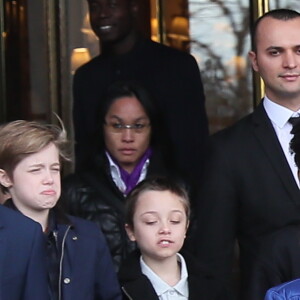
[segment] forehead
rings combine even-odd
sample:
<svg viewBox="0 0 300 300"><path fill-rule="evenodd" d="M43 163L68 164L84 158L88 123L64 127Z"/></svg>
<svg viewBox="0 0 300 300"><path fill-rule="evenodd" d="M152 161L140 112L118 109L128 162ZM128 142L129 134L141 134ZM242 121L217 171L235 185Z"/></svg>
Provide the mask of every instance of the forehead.
<svg viewBox="0 0 300 300"><path fill-rule="evenodd" d="M261 20L261 21L258 25L256 37L256 40L258 44L257 46L263 45L274 46L283 46L281 47L289 46L300 45L300 37L299 33L300 29L300 17L288 20L281 20L275 19L271 17L266 17L266 18Z"/></svg>
<svg viewBox="0 0 300 300"><path fill-rule="evenodd" d="M33 164L48 163L59 163L59 151L56 146L52 143L47 146L41 150L35 153L29 155L22 159L19 164L24 166Z"/></svg>
<svg viewBox="0 0 300 300"><path fill-rule="evenodd" d="M132 97L126 96L127 97L122 97L114 100L110 106L108 110L107 114L123 114L128 115L141 114L146 114L145 109L137 98L133 96Z"/></svg>
<svg viewBox="0 0 300 300"><path fill-rule="evenodd" d="M148 211L167 212L171 211L172 210L179 210L184 212L185 211L183 203L183 199L169 191L145 191L140 194L140 195L137 200L136 207L136 211L139 211L141 213Z"/></svg>

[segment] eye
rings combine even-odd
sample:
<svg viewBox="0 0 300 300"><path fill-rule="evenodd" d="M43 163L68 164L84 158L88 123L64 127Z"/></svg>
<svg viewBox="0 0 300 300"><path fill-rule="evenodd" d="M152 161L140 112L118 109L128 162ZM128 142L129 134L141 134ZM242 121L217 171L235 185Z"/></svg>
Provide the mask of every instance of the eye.
<svg viewBox="0 0 300 300"><path fill-rule="evenodd" d="M158 222L156 221L145 221L146 226L147 225L151 225L149 226L154 225Z"/></svg>
<svg viewBox="0 0 300 300"><path fill-rule="evenodd" d="M60 167L53 167L51 170L54 172L60 172Z"/></svg>
<svg viewBox="0 0 300 300"><path fill-rule="evenodd" d="M269 51L269 54L272 56L276 56L280 54L280 52L278 50L274 49L273 49Z"/></svg>
<svg viewBox="0 0 300 300"><path fill-rule="evenodd" d="M114 8L117 7L117 1L115 0L111 0L109 3L110 8Z"/></svg>
<svg viewBox="0 0 300 300"><path fill-rule="evenodd" d="M40 171L42 169L38 168L33 168L35 169L30 169L29 172L32 173L36 173Z"/></svg>
<svg viewBox="0 0 300 300"><path fill-rule="evenodd" d="M97 2L90 2L89 7L91 11L96 11L98 9L99 5Z"/></svg>
<svg viewBox="0 0 300 300"><path fill-rule="evenodd" d="M111 126L115 129L122 129L123 128L123 124L119 123L113 123Z"/></svg>
<svg viewBox="0 0 300 300"><path fill-rule="evenodd" d="M147 125L140 123L136 123L135 125L134 123L134 128L137 129L142 129Z"/></svg>
<svg viewBox="0 0 300 300"><path fill-rule="evenodd" d="M181 222L181 220L171 220L170 222L173 224L180 224Z"/></svg>

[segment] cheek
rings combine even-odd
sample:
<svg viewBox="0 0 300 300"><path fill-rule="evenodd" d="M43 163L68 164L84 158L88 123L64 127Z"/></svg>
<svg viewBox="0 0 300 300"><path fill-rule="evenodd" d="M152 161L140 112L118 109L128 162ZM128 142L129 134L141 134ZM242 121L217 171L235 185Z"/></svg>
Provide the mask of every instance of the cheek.
<svg viewBox="0 0 300 300"><path fill-rule="evenodd" d="M139 146L141 150L142 149L144 150L148 148L150 143L150 134L146 134L148 135L140 136L139 142Z"/></svg>
<svg viewBox="0 0 300 300"><path fill-rule="evenodd" d="M113 152L115 150L117 143L117 137L112 135L113 134L108 133L104 133L104 141L106 148L110 151L108 152Z"/></svg>

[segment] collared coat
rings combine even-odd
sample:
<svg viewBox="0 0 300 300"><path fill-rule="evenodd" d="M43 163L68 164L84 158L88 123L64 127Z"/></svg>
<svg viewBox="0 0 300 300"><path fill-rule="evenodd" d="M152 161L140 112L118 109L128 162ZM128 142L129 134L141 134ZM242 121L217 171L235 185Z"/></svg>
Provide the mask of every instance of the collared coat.
<svg viewBox="0 0 300 300"><path fill-rule="evenodd" d="M119 279L123 293L124 299L133 300L157 300L159 299L149 279L142 273L140 265L140 253L138 249L130 255L130 256L123 264L119 272ZM227 291L206 271L204 267L200 266L194 258L186 252L181 253L185 260L187 266L188 276L189 300L231 300Z"/></svg>
<svg viewBox="0 0 300 300"><path fill-rule="evenodd" d="M10 209L0 205L0 300L45 300L50 299L47 280L46 261L45 257L46 251L41 226L30 219Z"/></svg>

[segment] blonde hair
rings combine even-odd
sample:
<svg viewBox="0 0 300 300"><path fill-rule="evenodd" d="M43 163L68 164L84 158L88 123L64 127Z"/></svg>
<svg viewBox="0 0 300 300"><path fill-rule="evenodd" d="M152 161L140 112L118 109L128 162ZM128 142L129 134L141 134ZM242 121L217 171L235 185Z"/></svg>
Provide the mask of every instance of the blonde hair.
<svg viewBox="0 0 300 300"><path fill-rule="evenodd" d="M60 159L65 160L69 160L69 156L66 149L68 142L66 132L61 121L62 129L55 125L45 124L33 121L17 120L0 126L0 168L7 172L8 176L12 177L13 172L18 163L28 156L28 155L36 153L43 149L51 143L52 143L58 148ZM1 186L4 193L6 191L5 187Z"/></svg>

